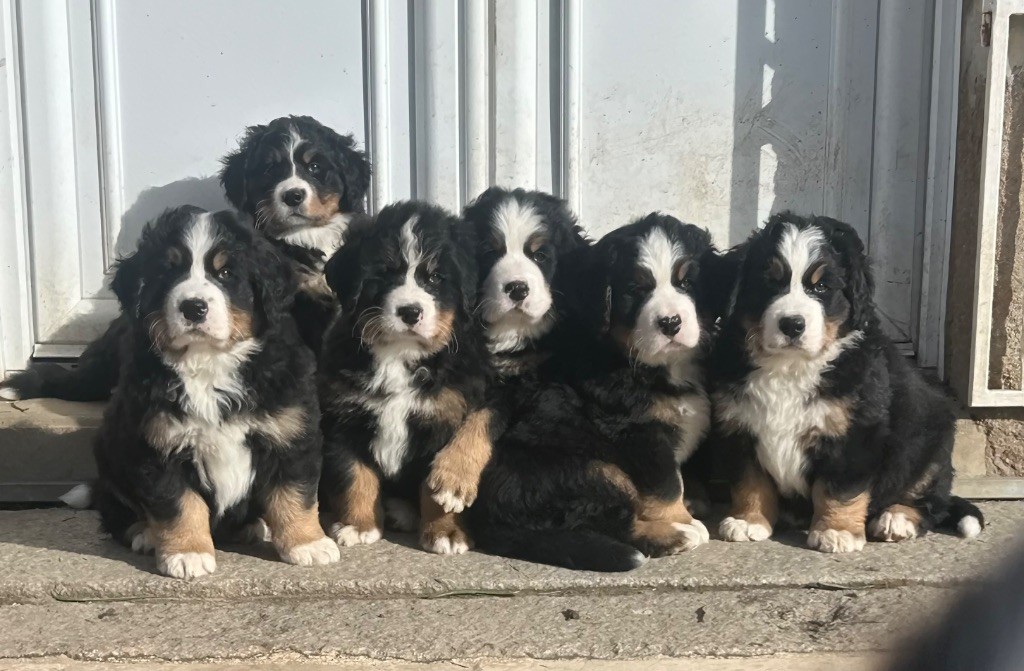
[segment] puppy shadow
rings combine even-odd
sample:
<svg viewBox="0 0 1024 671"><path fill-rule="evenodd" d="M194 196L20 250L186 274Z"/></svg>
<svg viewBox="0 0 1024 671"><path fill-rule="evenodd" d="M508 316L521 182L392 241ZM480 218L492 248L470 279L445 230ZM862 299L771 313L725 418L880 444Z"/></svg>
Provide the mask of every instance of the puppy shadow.
<svg viewBox="0 0 1024 671"><path fill-rule="evenodd" d="M146 224L154 219L167 209L185 205L193 205L209 210L218 210L230 207L225 198L217 176L208 177L189 177L165 185L149 187L142 191L131 206L123 214L115 248L119 257L131 254L135 249L140 233Z"/></svg>

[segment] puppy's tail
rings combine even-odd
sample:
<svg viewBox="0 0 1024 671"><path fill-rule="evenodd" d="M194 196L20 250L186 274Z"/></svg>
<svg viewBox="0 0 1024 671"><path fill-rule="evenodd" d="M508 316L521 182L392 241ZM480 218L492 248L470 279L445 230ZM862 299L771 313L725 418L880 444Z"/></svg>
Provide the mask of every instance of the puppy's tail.
<svg viewBox="0 0 1024 671"><path fill-rule="evenodd" d="M481 534L477 532L475 539L479 547L493 554L572 569L605 572L622 572L634 569L645 563L646 557L634 547L603 534L587 530L535 530L492 527Z"/></svg>
<svg viewBox="0 0 1024 671"><path fill-rule="evenodd" d="M985 525L984 516L978 507L963 498L951 496L946 518L941 522L941 526L957 532L962 537L968 539L978 537Z"/></svg>
<svg viewBox="0 0 1024 671"><path fill-rule="evenodd" d="M127 321L122 317L115 320L104 334L90 344L79 359L77 368L67 369L57 364L36 364L0 383L0 400L14 401L33 398L55 398L72 401L99 401L108 399L118 380L122 337L129 327Z"/></svg>

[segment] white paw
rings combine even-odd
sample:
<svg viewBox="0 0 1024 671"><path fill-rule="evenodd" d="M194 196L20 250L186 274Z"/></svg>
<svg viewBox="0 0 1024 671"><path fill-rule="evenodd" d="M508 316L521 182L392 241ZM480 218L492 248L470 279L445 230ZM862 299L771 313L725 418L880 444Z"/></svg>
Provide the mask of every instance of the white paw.
<svg viewBox="0 0 1024 671"><path fill-rule="evenodd" d="M357 545L368 545L380 540L381 536L380 530L375 528L368 531L359 532L354 525L343 525L339 523L335 523L330 529L330 535L339 546L349 547Z"/></svg>
<svg viewBox="0 0 1024 671"><path fill-rule="evenodd" d="M432 539L428 538L423 538L421 543L424 549L436 554L447 555L460 555L466 553L469 549L468 544L462 538L452 538L446 535L442 535Z"/></svg>
<svg viewBox="0 0 1024 671"><path fill-rule="evenodd" d="M672 526L683 534L685 541L681 550L691 550L709 542L709 535L705 526L695 518L690 524L677 523L673 523Z"/></svg>
<svg viewBox="0 0 1024 671"><path fill-rule="evenodd" d="M917 537L918 533L917 524L901 512L895 512L885 511L871 523L871 533L873 537L888 542L897 542Z"/></svg>
<svg viewBox="0 0 1024 671"><path fill-rule="evenodd" d="M92 487L87 484L79 484L58 498L60 501L72 508L79 509L88 509L92 504Z"/></svg>
<svg viewBox="0 0 1024 671"><path fill-rule="evenodd" d="M447 513L462 513L469 504L464 498L449 490L441 490L443 491L433 493L431 498Z"/></svg>
<svg viewBox="0 0 1024 671"><path fill-rule="evenodd" d="M966 539L976 538L982 532L982 527L979 519L972 515L966 515L958 522L958 530L961 536Z"/></svg>
<svg viewBox="0 0 1024 671"><path fill-rule="evenodd" d="M325 537L296 547L281 553L282 560L288 563L303 566L324 565L340 561L340 552L338 544L329 538Z"/></svg>
<svg viewBox="0 0 1024 671"><path fill-rule="evenodd" d="M146 525L142 522L138 522L130 527L126 533L130 540L129 544L133 552L141 554L147 554L151 552L155 549L155 545Z"/></svg>
<svg viewBox="0 0 1024 671"><path fill-rule="evenodd" d="M727 517L720 522L719 533L724 540L733 542L752 541L762 541L768 539L772 534L772 529L765 525L757 523L750 523L743 519L732 517Z"/></svg>
<svg viewBox="0 0 1024 671"><path fill-rule="evenodd" d="M162 574L179 579L192 579L211 574L216 570L216 561L214 555L206 553L187 552L163 556L158 558L158 569Z"/></svg>
<svg viewBox="0 0 1024 671"><path fill-rule="evenodd" d="M815 530L810 531L807 541L808 547L827 553L843 553L859 551L864 548L867 539L862 535L855 535L851 532L831 529L827 529L819 531Z"/></svg>
<svg viewBox="0 0 1024 671"><path fill-rule="evenodd" d="M14 387L0 387L0 400L11 402L21 400L21 395Z"/></svg>
<svg viewBox="0 0 1024 671"><path fill-rule="evenodd" d="M387 526L397 531L406 532L415 532L419 527L420 521L418 512L414 506L409 502L403 499L393 498L389 498L384 501L385 514L388 525Z"/></svg>

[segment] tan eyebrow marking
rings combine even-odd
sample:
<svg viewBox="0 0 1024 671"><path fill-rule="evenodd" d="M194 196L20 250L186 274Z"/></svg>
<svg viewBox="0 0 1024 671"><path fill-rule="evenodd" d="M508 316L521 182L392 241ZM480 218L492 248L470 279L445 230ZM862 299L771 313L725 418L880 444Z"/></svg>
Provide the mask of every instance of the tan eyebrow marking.
<svg viewBox="0 0 1024 671"><path fill-rule="evenodd" d="M814 271L810 278L810 284L817 284L821 279L827 266L825 263L821 263Z"/></svg>
<svg viewBox="0 0 1024 671"><path fill-rule="evenodd" d="M542 246L548 242L547 237L541 234L536 234L527 242L527 248L531 254L536 253Z"/></svg>
<svg viewBox="0 0 1024 671"><path fill-rule="evenodd" d="M167 256L167 260L170 264L174 265L178 265L182 262L183 258L181 250L176 247L172 247L168 249Z"/></svg>
<svg viewBox="0 0 1024 671"><path fill-rule="evenodd" d="M685 260L684 262L680 263L676 270L675 275L675 279L678 281L682 281L685 277L691 264L692 264L692 260Z"/></svg>
<svg viewBox="0 0 1024 671"><path fill-rule="evenodd" d="M772 258L768 271L770 277L774 279L781 279L784 275L785 271L785 267L782 261L779 257L776 256Z"/></svg>
<svg viewBox="0 0 1024 671"><path fill-rule="evenodd" d="M304 163L310 163L317 153L315 148L310 148L302 154L301 159Z"/></svg>
<svg viewBox="0 0 1024 671"><path fill-rule="evenodd" d="M215 272L220 270L225 267L229 259L228 253L222 249L216 253L211 262L212 267Z"/></svg>

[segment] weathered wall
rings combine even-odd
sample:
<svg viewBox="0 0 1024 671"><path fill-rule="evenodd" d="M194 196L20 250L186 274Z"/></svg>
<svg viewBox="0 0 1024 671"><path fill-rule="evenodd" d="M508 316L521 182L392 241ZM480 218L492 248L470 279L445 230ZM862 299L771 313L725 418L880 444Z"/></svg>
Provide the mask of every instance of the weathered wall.
<svg viewBox="0 0 1024 671"><path fill-rule="evenodd" d="M961 398L966 398L969 380L980 176L988 48L981 44L981 0L964 0L961 54L959 108L950 267L945 338L946 367L950 384ZM1024 167L1024 70L1020 65L1024 62L1024 23L1018 23L1011 41L1012 58L1017 64L1008 80L1005 130L1008 140L1004 146L1000 209L1000 227L997 246L997 265L990 384L994 387L1020 388L1022 332L1024 321L1024 198L1022 194L1022 174ZM1024 409L972 409L969 413L986 436L986 458L988 475L1024 476Z"/></svg>

